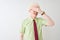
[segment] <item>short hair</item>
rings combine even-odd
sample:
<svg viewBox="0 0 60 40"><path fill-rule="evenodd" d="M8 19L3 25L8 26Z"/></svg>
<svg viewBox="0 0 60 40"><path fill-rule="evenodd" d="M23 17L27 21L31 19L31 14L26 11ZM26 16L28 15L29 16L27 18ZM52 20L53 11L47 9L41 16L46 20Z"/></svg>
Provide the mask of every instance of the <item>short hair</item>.
<svg viewBox="0 0 60 40"><path fill-rule="evenodd" d="M31 9L34 7L36 7L40 8L39 4L37 3L32 3L34 4L30 4L28 9L30 10Z"/></svg>

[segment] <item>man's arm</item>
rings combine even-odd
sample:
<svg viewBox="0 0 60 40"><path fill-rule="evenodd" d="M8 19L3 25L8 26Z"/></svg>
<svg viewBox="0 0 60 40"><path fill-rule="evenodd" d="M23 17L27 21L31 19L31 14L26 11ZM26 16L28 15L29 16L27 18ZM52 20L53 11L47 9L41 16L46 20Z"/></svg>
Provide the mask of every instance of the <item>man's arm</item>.
<svg viewBox="0 0 60 40"><path fill-rule="evenodd" d="M23 40L23 33L20 33L20 40Z"/></svg>
<svg viewBox="0 0 60 40"><path fill-rule="evenodd" d="M25 31L25 21L23 21L20 28L20 40L23 40L23 38Z"/></svg>
<svg viewBox="0 0 60 40"><path fill-rule="evenodd" d="M41 16L43 16L46 21L47 19L47 21L46 25L49 26L53 26L54 25L54 21L47 15L46 15L44 11L44 14Z"/></svg>
<svg viewBox="0 0 60 40"><path fill-rule="evenodd" d="M43 16L46 21L47 19L47 23L44 25L49 26L53 26L54 25L54 21L43 11L42 11L39 7L37 11Z"/></svg>

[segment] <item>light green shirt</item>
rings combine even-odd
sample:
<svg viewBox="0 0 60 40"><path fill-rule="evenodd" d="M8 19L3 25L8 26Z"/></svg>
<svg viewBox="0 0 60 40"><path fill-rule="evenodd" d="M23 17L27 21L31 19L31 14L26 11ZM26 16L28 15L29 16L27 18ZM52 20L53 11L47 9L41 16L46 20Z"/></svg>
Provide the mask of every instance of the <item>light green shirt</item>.
<svg viewBox="0 0 60 40"><path fill-rule="evenodd" d="M29 17L27 18L23 21L22 26L20 29L20 33L21 31L24 35L23 36L23 40L35 40L34 33L34 32L33 19L30 17ZM42 37L42 25L45 25L47 21L41 18L37 18L36 16L35 20L37 25L38 34L39 40L43 40Z"/></svg>

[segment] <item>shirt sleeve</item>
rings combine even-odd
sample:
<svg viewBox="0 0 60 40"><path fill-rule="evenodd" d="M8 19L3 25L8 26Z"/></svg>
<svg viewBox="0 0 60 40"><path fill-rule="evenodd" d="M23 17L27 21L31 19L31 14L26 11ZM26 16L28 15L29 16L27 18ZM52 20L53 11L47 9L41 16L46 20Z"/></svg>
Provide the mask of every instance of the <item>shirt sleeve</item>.
<svg viewBox="0 0 60 40"><path fill-rule="evenodd" d="M48 21L42 18L41 19L42 25L46 25L47 22Z"/></svg>
<svg viewBox="0 0 60 40"><path fill-rule="evenodd" d="M24 33L25 31L25 29L24 22L23 22L20 28L20 33Z"/></svg>

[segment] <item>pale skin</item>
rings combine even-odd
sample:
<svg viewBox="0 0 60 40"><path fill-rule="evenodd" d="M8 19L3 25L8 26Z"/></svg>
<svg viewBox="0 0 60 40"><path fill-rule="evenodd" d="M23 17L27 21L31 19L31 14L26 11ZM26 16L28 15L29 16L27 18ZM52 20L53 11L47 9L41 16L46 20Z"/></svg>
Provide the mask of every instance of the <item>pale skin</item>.
<svg viewBox="0 0 60 40"><path fill-rule="evenodd" d="M30 7L29 11L30 17L34 19L37 17L38 13L42 14L43 12L38 4L34 4ZM46 13L42 15L45 20L47 20L46 26L54 26L54 22ZM21 33L20 34L20 40L23 40L23 35L25 34Z"/></svg>

